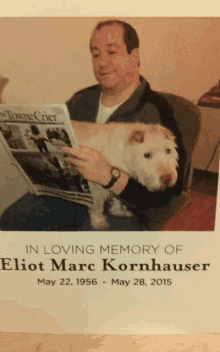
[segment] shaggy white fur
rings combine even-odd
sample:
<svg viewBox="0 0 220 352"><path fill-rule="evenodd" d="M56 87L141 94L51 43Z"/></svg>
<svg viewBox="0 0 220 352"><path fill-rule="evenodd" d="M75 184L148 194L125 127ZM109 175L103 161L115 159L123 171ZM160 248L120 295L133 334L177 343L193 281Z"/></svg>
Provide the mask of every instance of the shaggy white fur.
<svg viewBox="0 0 220 352"><path fill-rule="evenodd" d="M177 178L178 155L176 149L175 137L168 129L158 124L126 123L113 123L100 127L95 124L86 124L98 130L94 136L94 131L90 131L88 136L86 132L82 133L82 127L80 134L80 129L78 125L73 125L81 144L91 147L100 151L112 165L130 174L130 176L136 179L146 187L150 191L155 191L164 190L175 185ZM97 201L97 208L90 210L91 225L94 230L107 230L109 225L106 216L103 214L105 201L113 194L98 184L94 184ZM112 203L109 210L112 214L119 216L129 216L132 214L121 203L118 199L112 196Z"/></svg>

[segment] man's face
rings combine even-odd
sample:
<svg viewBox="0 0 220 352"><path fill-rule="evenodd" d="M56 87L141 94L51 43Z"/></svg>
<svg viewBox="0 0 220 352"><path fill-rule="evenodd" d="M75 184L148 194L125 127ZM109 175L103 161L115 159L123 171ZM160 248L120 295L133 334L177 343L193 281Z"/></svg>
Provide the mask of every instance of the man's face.
<svg viewBox="0 0 220 352"><path fill-rule="evenodd" d="M103 88L112 89L116 89L124 90L134 79L134 74L137 69L137 57L138 49L134 49L129 55L124 41L123 34L123 27L119 25L115 24L109 26L105 26L99 30L94 32L91 39L91 46L92 60L95 77Z"/></svg>

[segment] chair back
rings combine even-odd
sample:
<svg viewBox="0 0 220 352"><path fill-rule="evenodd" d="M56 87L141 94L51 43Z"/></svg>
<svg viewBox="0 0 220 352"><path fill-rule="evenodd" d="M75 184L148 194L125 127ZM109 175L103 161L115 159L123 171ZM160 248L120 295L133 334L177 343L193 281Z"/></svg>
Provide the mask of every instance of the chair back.
<svg viewBox="0 0 220 352"><path fill-rule="evenodd" d="M143 230L154 231L160 231L165 223L177 212L191 202L191 197L187 190L191 184L193 171L191 166L191 162L193 151L195 147L199 135L201 123L201 116L199 108L194 104L187 100L181 97L171 94L158 92L161 96L165 98L173 109L175 118L176 118L186 151L187 155L187 163L184 172L184 179L183 192L181 192L180 196L174 196L167 205L161 208L149 208L146 214L146 220L143 226Z"/></svg>
<svg viewBox="0 0 220 352"><path fill-rule="evenodd" d="M173 109L175 118L176 118L183 141L187 154L187 163L185 171L184 179L184 190L186 191L188 187L188 182L190 173L191 165L191 160L194 148L199 135L201 123L201 114L199 108L194 104L186 99L173 94L163 93L159 92L160 95L165 98Z"/></svg>

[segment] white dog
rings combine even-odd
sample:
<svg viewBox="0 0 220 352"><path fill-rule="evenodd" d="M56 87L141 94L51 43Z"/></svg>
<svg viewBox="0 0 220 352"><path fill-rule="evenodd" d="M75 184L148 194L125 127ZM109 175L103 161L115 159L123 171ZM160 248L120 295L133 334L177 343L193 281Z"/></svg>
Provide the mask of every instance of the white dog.
<svg viewBox="0 0 220 352"><path fill-rule="evenodd" d="M142 184L150 191L155 191L164 190L175 185L177 178L178 155L176 149L175 137L168 129L158 124L126 123L113 123L105 125L100 125L88 123L73 122L73 126L80 144L82 144L98 150L104 155L111 165L116 167L126 172L132 177L137 180ZM107 230L109 225L104 214L104 205L106 201L112 193L98 184L94 184L97 201L97 208L90 210L91 225L94 230ZM113 200L109 210L113 214L117 216L131 216L131 213L121 203L117 198L113 197Z"/></svg>

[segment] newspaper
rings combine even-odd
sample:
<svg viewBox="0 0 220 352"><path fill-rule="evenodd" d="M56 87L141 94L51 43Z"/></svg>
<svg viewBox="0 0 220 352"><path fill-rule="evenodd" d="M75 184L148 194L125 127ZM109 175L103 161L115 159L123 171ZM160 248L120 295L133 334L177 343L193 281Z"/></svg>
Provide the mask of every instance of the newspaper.
<svg viewBox="0 0 220 352"><path fill-rule="evenodd" d="M70 201L86 205L90 207L95 207L93 184L80 175L74 166L68 162L67 157L63 151L63 147L78 147L77 140L71 125L68 110L66 105L39 105L31 105L19 107L11 106L5 104L0 106L0 139L11 159L11 163L17 167L28 183L30 192L39 195L45 195L57 197Z"/></svg>

